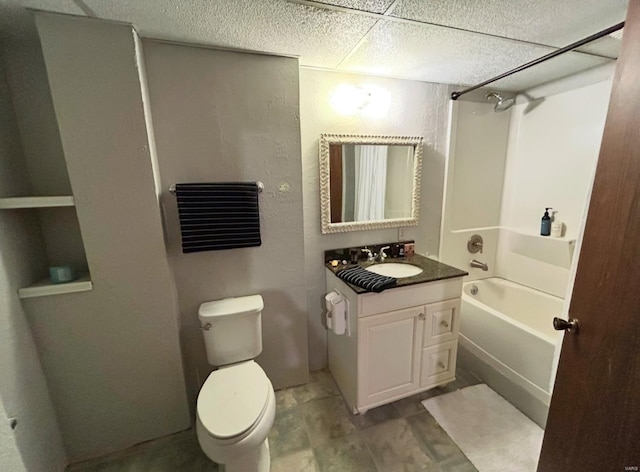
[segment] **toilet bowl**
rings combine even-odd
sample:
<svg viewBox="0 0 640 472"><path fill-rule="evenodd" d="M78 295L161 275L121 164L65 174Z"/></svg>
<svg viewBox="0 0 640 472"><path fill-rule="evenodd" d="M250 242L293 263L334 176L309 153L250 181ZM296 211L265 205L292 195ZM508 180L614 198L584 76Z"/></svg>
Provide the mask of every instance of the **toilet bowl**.
<svg viewBox="0 0 640 472"><path fill-rule="evenodd" d="M225 472L268 472L270 467L269 447L267 438L274 421L276 409L275 394L271 383L261 367L252 360L220 368L211 373L205 382L198 396L196 426L198 440L203 451L214 462L225 465Z"/></svg>

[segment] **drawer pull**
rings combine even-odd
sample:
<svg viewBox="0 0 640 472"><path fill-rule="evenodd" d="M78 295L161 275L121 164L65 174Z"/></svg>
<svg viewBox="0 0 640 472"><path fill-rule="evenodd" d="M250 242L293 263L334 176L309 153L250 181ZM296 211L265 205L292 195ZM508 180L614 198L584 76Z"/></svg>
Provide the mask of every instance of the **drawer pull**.
<svg viewBox="0 0 640 472"><path fill-rule="evenodd" d="M440 361L437 363L437 367L441 369L445 369L446 367L442 361Z"/></svg>
<svg viewBox="0 0 640 472"><path fill-rule="evenodd" d="M426 315L424 313L420 313L419 318L420 320L424 320L426 319Z"/></svg>
<svg viewBox="0 0 640 472"><path fill-rule="evenodd" d="M440 325L446 328L450 327L449 326L449 324L446 320L442 320L440 323Z"/></svg>

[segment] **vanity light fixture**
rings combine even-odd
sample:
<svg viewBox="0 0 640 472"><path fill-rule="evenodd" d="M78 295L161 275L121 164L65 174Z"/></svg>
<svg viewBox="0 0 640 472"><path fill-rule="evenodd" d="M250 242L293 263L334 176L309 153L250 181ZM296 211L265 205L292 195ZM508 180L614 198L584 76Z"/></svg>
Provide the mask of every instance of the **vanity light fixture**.
<svg viewBox="0 0 640 472"><path fill-rule="evenodd" d="M373 118L382 118L387 114L390 103L390 95L388 91L381 87L374 85L366 84L361 86L357 86L349 84L341 84L336 89L331 98L331 104L335 111L342 115L352 115L359 114L366 117Z"/></svg>

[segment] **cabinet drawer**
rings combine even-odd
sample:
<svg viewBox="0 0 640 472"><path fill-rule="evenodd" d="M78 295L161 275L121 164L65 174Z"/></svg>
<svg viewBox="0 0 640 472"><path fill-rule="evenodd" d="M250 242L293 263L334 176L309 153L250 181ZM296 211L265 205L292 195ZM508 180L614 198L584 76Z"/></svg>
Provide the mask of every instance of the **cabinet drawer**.
<svg viewBox="0 0 640 472"><path fill-rule="evenodd" d="M422 349L420 387L424 387L440 383L447 380L455 378L455 371L457 352L457 341L453 341Z"/></svg>
<svg viewBox="0 0 640 472"><path fill-rule="evenodd" d="M389 289L381 293L366 293L358 295L358 317L366 317L372 315L389 312L395 310L425 305L443 300L447 300L461 297L462 290L462 277L426 283Z"/></svg>
<svg viewBox="0 0 640 472"><path fill-rule="evenodd" d="M459 322L460 298L432 304L426 306L426 318L424 326L423 342L423 346L426 347L444 342L456 340L459 327Z"/></svg>

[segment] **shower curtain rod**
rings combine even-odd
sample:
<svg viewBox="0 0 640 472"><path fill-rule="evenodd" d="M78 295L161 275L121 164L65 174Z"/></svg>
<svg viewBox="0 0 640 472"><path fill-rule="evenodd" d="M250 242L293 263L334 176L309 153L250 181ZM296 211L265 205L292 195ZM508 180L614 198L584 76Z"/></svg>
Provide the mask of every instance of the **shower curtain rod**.
<svg viewBox="0 0 640 472"><path fill-rule="evenodd" d="M610 34L623 28L626 22L622 22L589 36L546 55L529 62L481 83L463 90L454 92L450 95L452 100L456 100L463 95L501 79L539 64L584 45L590 42Z"/></svg>

